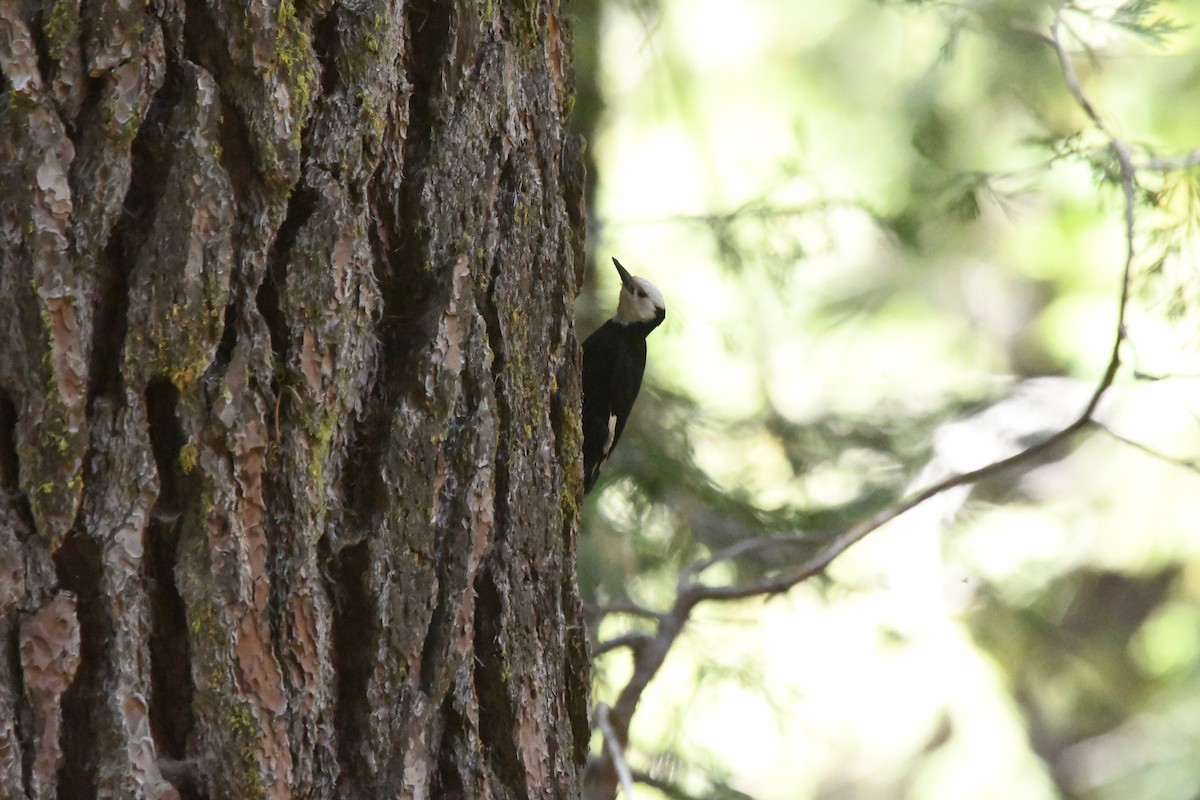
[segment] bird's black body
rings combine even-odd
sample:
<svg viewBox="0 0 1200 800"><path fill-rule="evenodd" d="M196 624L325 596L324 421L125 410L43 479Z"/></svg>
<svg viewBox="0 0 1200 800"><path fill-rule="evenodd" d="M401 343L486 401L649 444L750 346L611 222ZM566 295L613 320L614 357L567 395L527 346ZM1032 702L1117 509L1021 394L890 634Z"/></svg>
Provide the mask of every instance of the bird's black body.
<svg viewBox="0 0 1200 800"><path fill-rule="evenodd" d="M640 389L646 362L646 336L665 320L665 309L653 303L653 297L661 304L661 296L647 283L631 276L614 260L623 279L623 292L629 291L632 298L650 299L651 303L642 303L646 310L636 313L648 319L621 319L621 311L625 304L619 307L618 315L609 320L587 338L583 345L583 420L584 492L590 491L598 477L600 468L621 436L627 419ZM654 294L647 298L646 290Z"/></svg>

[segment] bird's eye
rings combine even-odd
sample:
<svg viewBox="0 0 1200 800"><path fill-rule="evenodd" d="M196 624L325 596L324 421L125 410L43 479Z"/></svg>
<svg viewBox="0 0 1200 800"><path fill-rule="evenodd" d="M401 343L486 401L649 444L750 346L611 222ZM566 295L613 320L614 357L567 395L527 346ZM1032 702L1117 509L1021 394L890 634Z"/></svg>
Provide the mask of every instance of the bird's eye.
<svg viewBox="0 0 1200 800"><path fill-rule="evenodd" d="M636 293L638 298L645 298L647 295L645 291L641 289L638 289Z"/></svg>

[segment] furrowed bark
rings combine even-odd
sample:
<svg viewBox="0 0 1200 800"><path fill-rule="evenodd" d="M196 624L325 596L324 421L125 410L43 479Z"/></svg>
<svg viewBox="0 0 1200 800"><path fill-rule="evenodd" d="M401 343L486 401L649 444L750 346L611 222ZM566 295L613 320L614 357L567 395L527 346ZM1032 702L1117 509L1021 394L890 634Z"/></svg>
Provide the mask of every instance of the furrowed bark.
<svg viewBox="0 0 1200 800"><path fill-rule="evenodd" d="M475 2L81 4L65 0L40 8L0 0L0 180L0 351L0 795L160 797L575 797L587 743L588 662L574 572L579 493L578 352L572 319L581 255L579 148L562 127L571 92L567 45L555 3Z"/></svg>

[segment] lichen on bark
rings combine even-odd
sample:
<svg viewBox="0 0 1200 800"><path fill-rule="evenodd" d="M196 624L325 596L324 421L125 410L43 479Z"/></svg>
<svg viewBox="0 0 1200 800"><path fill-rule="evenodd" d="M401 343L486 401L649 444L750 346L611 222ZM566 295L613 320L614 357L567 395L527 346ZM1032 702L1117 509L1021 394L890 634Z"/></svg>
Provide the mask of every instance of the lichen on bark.
<svg viewBox="0 0 1200 800"><path fill-rule="evenodd" d="M11 189L0 201L0 794L25 793L34 763L43 796L220 797L574 797L587 745L587 657L573 563L579 517L578 351L572 321L583 226L563 122L570 92L569 52L555 2L218 3L208 0L127 3L59 1L39 7L0 1L0 180ZM62 622L58 638L40 634L50 618Z"/></svg>

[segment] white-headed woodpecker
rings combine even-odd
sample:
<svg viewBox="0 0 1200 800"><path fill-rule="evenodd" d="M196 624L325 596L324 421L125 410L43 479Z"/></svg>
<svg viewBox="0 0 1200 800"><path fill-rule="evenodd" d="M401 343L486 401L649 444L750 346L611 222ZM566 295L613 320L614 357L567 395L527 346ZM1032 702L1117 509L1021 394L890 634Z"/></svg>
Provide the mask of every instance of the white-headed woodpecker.
<svg viewBox="0 0 1200 800"><path fill-rule="evenodd" d="M656 287L644 279L632 276L614 257L613 261L622 283L616 314L587 338L583 345L583 397L582 418L585 492L589 492L597 480L600 468L612 451L620 437L641 385L646 359L646 336L664 321L666 313L663 297Z"/></svg>

